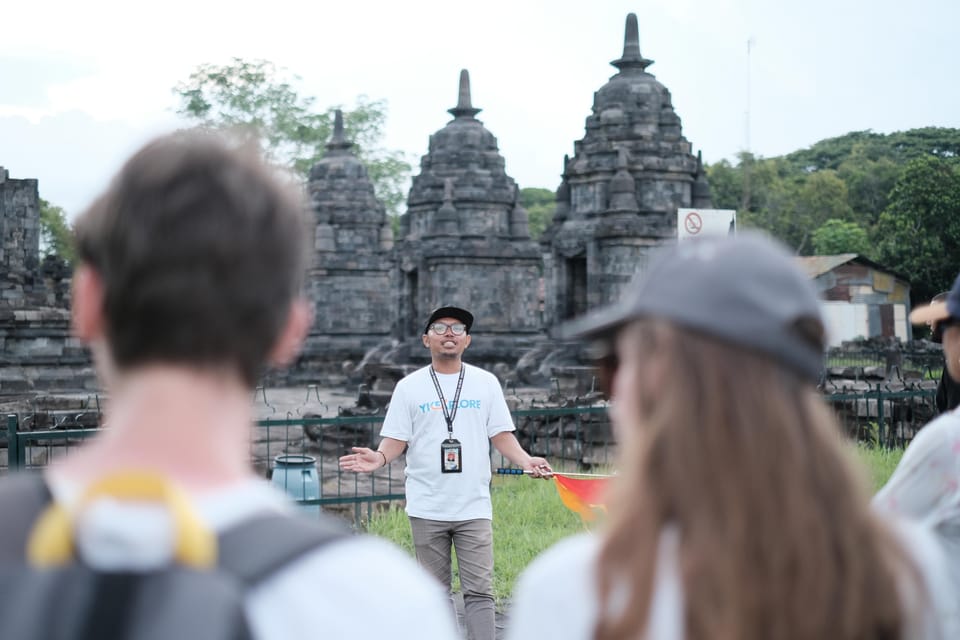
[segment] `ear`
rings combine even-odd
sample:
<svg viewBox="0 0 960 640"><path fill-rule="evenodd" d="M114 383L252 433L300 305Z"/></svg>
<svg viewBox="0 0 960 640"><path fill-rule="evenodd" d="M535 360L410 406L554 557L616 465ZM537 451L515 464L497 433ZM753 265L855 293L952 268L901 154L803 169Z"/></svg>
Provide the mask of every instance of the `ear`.
<svg viewBox="0 0 960 640"><path fill-rule="evenodd" d="M425 348L429 348L429 337L427 334L423 334L422 337L422 343Z"/></svg>
<svg viewBox="0 0 960 640"><path fill-rule="evenodd" d="M104 294L102 281L98 273L90 266L82 263L75 268L72 280L71 320L73 332L80 341L88 345L96 341L103 336L105 328L105 321L103 311L103 304Z"/></svg>
<svg viewBox="0 0 960 640"><path fill-rule="evenodd" d="M292 302L283 328L268 356L268 364L274 367L283 367L291 364L300 352L304 341L313 323L313 306L303 298L298 297Z"/></svg>
<svg viewBox="0 0 960 640"><path fill-rule="evenodd" d="M464 349L468 348L472 342L472 338L470 334L466 334L466 338L464 342Z"/></svg>

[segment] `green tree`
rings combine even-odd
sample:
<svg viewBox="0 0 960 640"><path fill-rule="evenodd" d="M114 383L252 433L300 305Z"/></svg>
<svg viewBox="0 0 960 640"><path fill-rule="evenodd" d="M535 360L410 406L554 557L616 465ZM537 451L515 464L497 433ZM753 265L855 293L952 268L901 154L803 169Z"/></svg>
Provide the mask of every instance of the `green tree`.
<svg viewBox="0 0 960 640"><path fill-rule="evenodd" d="M548 189L540 188L524 188L520 190L519 199L521 206L527 211L531 236L534 240L539 239L543 232L552 220L556 207L556 197L554 192Z"/></svg>
<svg viewBox="0 0 960 640"><path fill-rule="evenodd" d="M813 233L812 239L815 255L832 255L846 253L855 253L870 258L872 247L866 230L852 222L830 218Z"/></svg>
<svg viewBox="0 0 960 640"><path fill-rule="evenodd" d="M40 251L43 256L50 255L56 255L69 262L74 261L74 248L72 240L72 232L66 217L65 211L61 207L53 205L41 197L39 201L40 213Z"/></svg>
<svg viewBox="0 0 960 640"><path fill-rule="evenodd" d="M707 177L710 187L713 204L716 208L725 209L740 209L743 193L743 174L741 168L733 165L725 159L713 164L705 166Z"/></svg>
<svg viewBox="0 0 960 640"><path fill-rule="evenodd" d="M205 64L198 67L185 82L179 83L172 91L181 100L177 113L203 128L229 131L240 143L255 143L271 162L288 168L305 178L313 164L322 157L331 134L335 106L323 111L316 111L314 98L301 96L294 87L299 78L265 60L247 60L236 58L228 65ZM349 138L355 143L358 156L366 165L378 196L393 216L398 214L405 197L404 191L411 169L402 152L386 150L380 146L386 114L385 102L360 96L352 109L344 110L344 127Z"/></svg>
<svg viewBox="0 0 960 640"><path fill-rule="evenodd" d="M820 141L806 148L779 157L759 158L748 153L739 154L735 164L725 160L706 167L715 206L738 209L738 223L742 226L764 229L801 253L823 252L827 246L860 246L860 232L866 232L870 239L878 242L879 235L877 229L882 213L890 208L893 190L909 162L926 159L937 160L956 166L960 163L960 129L929 127L888 134L859 131ZM822 228L819 248L812 237ZM875 241L871 247L871 254L879 255ZM937 233L936 229L922 229L919 233ZM888 219L884 232L889 232L891 223ZM909 243L909 235L902 238Z"/></svg>
<svg viewBox="0 0 960 640"><path fill-rule="evenodd" d="M848 202L848 193L846 185L833 170L820 170L809 175L800 181L796 189L788 220L789 236L788 240L799 254L807 255L813 252L812 233L829 220L854 221L854 213Z"/></svg>
<svg viewBox="0 0 960 640"><path fill-rule="evenodd" d="M863 224L869 227L875 225L880 215L889 203L889 196L903 168L888 156L872 158L864 145L856 145L850 155L839 164L837 175L846 183L849 196L848 200L851 208L857 213Z"/></svg>
<svg viewBox="0 0 960 640"><path fill-rule="evenodd" d="M738 209L738 224L743 227L752 227L764 230L784 242L793 246L792 238L796 235L791 218L796 189L795 180L789 177L786 165L781 158L758 159L748 154L741 154L739 167L745 192L740 197Z"/></svg>
<svg viewBox="0 0 960 640"><path fill-rule="evenodd" d="M814 250L811 235L830 218L853 222L854 214L847 201L848 196L845 183L831 170L817 171L810 174L797 173L781 158L754 160L745 170L749 170L750 197L742 199L749 204L749 208L740 210L738 219L743 225L764 229L791 247L799 254L811 254Z"/></svg>
<svg viewBox="0 0 960 640"><path fill-rule="evenodd" d="M960 269L960 172L957 163L927 155L909 162L890 195L890 203L879 219L874 238L881 262L886 266L903 274L911 283L912 298L916 301L926 301L938 292L949 288Z"/></svg>
<svg viewBox="0 0 960 640"><path fill-rule="evenodd" d="M927 127L888 134L881 134L870 131L851 132L841 136L820 141L806 148L788 154L783 158L796 169L810 172L825 169L839 169L841 164L851 156L859 153L866 159L876 161L884 157L901 166L923 156L933 156L945 159L960 157L960 129Z"/></svg>

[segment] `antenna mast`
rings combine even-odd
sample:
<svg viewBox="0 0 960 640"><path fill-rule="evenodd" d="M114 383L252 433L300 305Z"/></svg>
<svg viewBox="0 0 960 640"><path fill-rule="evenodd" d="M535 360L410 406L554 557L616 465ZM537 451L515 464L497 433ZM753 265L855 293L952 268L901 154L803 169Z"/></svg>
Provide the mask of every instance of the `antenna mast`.
<svg viewBox="0 0 960 640"><path fill-rule="evenodd" d="M748 211L751 203L751 192L750 175L753 162L751 151L750 128L751 84L751 54L754 41L752 36L747 39L746 45L747 49L746 66L746 98L745 121L745 153L741 162L743 170L743 187L741 205L741 211Z"/></svg>

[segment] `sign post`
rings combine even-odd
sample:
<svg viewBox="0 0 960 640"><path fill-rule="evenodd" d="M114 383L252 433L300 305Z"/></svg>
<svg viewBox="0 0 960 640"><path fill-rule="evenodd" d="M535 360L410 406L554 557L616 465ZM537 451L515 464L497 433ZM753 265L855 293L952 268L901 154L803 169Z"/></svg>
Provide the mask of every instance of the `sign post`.
<svg viewBox="0 0 960 640"><path fill-rule="evenodd" d="M677 219L677 225L678 241L694 239L707 236L732 235L736 234L736 210L720 209L700 209L678 208Z"/></svg>

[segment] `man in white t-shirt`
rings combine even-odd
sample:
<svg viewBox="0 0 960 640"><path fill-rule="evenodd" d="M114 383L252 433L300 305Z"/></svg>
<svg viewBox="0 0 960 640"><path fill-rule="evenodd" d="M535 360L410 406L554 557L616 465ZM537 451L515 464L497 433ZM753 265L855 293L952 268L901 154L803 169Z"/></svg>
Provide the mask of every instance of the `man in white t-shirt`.
<svg viewBox="0 0 960 640"><path fill-rule="evenodd" d="M294 514L288 499L255 474L250 463L250 439L254 416L250 395L265 365L284 366L296 356L313 317L300 289L308 255L302 204L252 152L237 152L212 136L175 134L150 142L126 163L105 193L76 221L78 262L73 275L73 332L91 349L98 374L109 395L103 431L78 450L47 468L44 479L54 500L69 518L40 518L30 534L31 555L51 539L35 535L47 523L66 522L67 546L88 566L105 571L149 571L183 559L184 540L216 540L216 535L269 513ZM255 639L310 636L404 640L457 637L443 590L403 552L384 541L366 536L346 536L298 556L245 593L243 608ZM24 561L24 543L0 534L0 570ZM85 498L111 480L123 489L91 500ZM17 481L0 483L0 499L13 496ZM216 556L216 542L191 546L200 553ZM114 612L119 618L139 607L117 605ZM148 495L144 487L163 486L159 495ZM16 512L7 510L3 526L16 519ZM239 549L255 555L263 548Z"/></svg>
<svg viewBox="0 0 960 640"><path fill-rule="evenodd" d="M549 477L552 471L545 458L530 456L521 446L513 433L515 428L498 380L493 374L463 362L462 355L471 342L470 330L474 320L471 312L451 305L433 310L426 323L421 341L431 354L431 364L404 377L395 388L381 431L381 441L377 450L357 446L339 460L342 470L371 473L406 452L406 511L409 515L418 562L449 588L451 583L451 546L455 547L463 595L465 624L470 640L493 640L495 633L492 583L493 567L490 443L509 460L534 477Z"/></svg>

